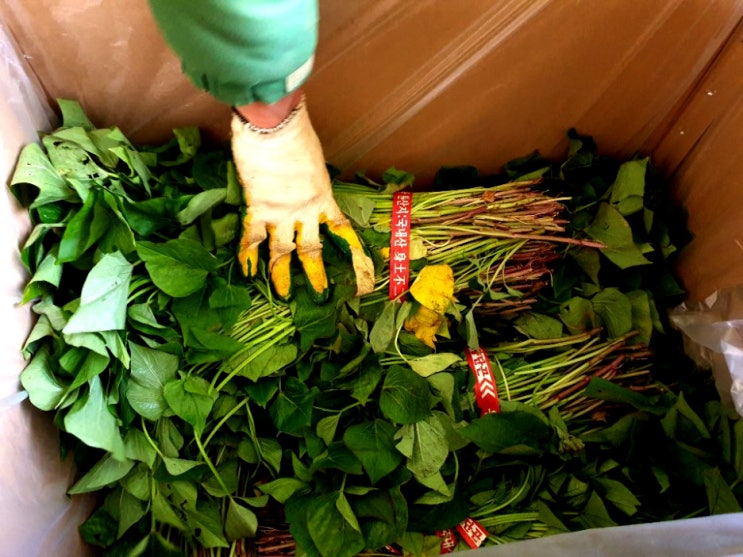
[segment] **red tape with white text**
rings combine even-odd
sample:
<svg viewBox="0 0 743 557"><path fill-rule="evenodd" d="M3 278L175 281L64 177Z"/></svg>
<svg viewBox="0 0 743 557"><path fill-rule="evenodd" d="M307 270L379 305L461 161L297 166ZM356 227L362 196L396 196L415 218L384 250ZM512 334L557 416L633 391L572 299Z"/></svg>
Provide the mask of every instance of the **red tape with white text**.
<svg viewBox="0 0 743 557"><path fill-rule="evenodd" d="M456 529L471 549L474 549L481 546L488 535L486 529L475 520L469 517L456 526Z"/></svg>
<svg viewBox="0 0 743 557"><path fill-rule="evenodd" d="M482 415L489 413L496 413L500 412L500 405L497 388L491 365L486 352L481 348L473 350L467 348L465 352L471 370L475 378L475 395L477 404L480 409Z"/></svg>
<svg viewBox="0 0 743 557"><path fill-rule="evenodd" d="M391 220L391 229L389 263L390 267L389 300L403 300L403 293L408 290L410 274L410 218L412 206L412 191L399 191L394 193Z"/></svg>

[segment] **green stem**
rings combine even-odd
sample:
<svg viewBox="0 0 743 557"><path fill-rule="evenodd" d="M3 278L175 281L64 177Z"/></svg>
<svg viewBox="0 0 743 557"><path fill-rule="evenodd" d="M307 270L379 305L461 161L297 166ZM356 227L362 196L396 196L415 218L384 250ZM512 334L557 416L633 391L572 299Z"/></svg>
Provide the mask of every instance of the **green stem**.
<svg viewBox="0 0 743 557"><path fill-rule="evenodd" d="M149 435L147 426L144 417L140 416L141 428L144 434L146 439L155 451L158 456L162 459L166 458L163 453L162 453L157 445Z"/></svg>
<svg viewBox="0 0 743 557"><path fill-rule="evenodd" d="M282 340L296 331L292 323L286 323L264 335L252 341L251 345L260 347L254 351L238 365L233 368L221 382L215 386L220 374L221 370L217 372L212 380L211 386L218 392L222 390L241 370L260 355L277 344Z"/></svg>
<svg viewBox="0 0 743 557"><path fill-rule="evenodd" d="M224 416L220 420L214 427L209 434L204 442L204 447L208 446L210 441L222 426L238 411L244 406L248 404L249 400L248 398L244 398L241 402L236 405Z"/></svg>
<svg viewBox="0 0 743 557"><path fill-rule="evenodd" d="M204 446L202 445L200 437L198 433L194 431L194 440L205 463L213 474L220 486L224 491L225 494L230 495L230 492L227 487L216 468L210 459L207 454Z"/></svg>

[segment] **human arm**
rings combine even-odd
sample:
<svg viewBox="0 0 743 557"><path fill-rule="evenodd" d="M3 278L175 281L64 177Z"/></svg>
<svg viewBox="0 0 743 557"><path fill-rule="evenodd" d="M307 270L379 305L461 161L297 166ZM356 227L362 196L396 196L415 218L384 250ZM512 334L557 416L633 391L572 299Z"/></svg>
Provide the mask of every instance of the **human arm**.
<svg viewBox="0 0 743 557"><path fill-rule="evenodd" d="M370 292L374 285L374 267L350 224L335 202L321 146L310 120L300 87L311 71L317 32L317 4L315 0L253 0L246 2L227 0L178 1L174 0L149 0L165 37L182 60L183 70L195 84L234 108L231 124L233 155L247 205L238 257L244 273L251 277L257 272L259 244L269 240L269 271L276 294L284 299L291 296L292 283L291 262L293 253L297 254L316 300L327 298L329 288L321 256L320 225L350 254L355 272L358 295Z"/></svg>

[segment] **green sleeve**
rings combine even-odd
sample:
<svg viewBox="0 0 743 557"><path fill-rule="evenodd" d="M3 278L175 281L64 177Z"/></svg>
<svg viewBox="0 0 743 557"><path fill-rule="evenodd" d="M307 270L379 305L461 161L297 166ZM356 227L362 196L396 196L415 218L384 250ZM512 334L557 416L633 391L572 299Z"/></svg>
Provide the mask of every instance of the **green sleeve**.
<svg viewBox="0 0 743 557"><path fill-rule="evenodd" d="M300 86L310 74L317 42L318 8L317 0L150 0L152 11L165 38L181 60L184 73L199 87L225 103L238 106L257 101L273 103Z"/></svg>

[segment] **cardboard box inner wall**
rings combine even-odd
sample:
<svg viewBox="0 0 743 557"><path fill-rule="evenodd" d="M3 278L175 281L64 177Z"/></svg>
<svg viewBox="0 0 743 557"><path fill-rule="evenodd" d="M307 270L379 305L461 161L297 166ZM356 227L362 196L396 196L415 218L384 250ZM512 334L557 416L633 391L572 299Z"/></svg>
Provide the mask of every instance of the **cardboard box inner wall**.
<svg viewBox="0 0 743 557"><path fill-rule="evenodd" d="M594 137L603 153L618 156L649 155L671 180L675 197L687 209L694 240L681 254L678 270L691 299L701 299L716 291L743 283L743 156L743 0L465 0L320 0L320 37L314 72L305 87L311 115L329 161L349 175L361 169L374 177L392 165L415 173L418 187L427 187L440 165L472 164L485 173L498 171L505 161L539 150L545 156L562 156L567 146L565 134L571 126ZM169 137L173 126L198 125L215 139L227 139L230 109L197 89L180 73L180 63L161 38L145 0L118 2L111 0L0 0L0 23L15 40L18 51L52 107L56 98L78 99L97 126L118 125L135 143L159 142ZM6 141L2 149L18 149L20 144Z"/></svg>
<svg viewBox="0 0 743 557"><path fill-rule="evenodd" d="M473 164L485 172L495 171L506 161L537 149L547 156L561 155L566 148L565 131L571 127L594 136L603 152L625 157L636 153L649 154L673 180L677 197L688 209L695 242L681 260L680 271L691 297L700 298L738 281L743 271L739 209L743 190L733 185L743 163L737 153L743 121L743 49L741 24L743 2L728 0L601 0L469 0L465 2L384 0L320 1L320 37L315 70L306 86L311 114L329 162L349 173L362 169L373 175L393 165L416 174L420 187L428 184L437 168L445 164ZM145 1L33 0L21 3L2 0L0 11L51 102L58 97L79 99L97 125L118 125L136 142L162 141L176 125L200 125L216 138L227 138L229 109L197 89L181 74L176 56L165 46Z"/></svg>

